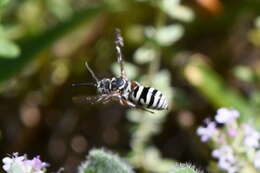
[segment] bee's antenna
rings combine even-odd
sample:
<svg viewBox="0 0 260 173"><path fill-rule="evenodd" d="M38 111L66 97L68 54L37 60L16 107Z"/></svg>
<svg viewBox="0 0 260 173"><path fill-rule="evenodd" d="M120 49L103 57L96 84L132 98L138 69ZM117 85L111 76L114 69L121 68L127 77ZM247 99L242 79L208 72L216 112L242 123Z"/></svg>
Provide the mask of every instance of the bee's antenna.
<svg viewBox="0 0 260 173"><path fill-rule="evenodd" d="M85 86L97 86L97 84L95 83L72 83L72 87Z"/></svg>
<svg viewBox="0 0 260 173"><path fill-rule="evenodd" d="M115 29L115 33L116 41L115 39L116 46L121 47L125 46L124 45L124 42L122 37L121 34L121 30L118 28Z"/></svg>
<svg viewBox="0 0 260 173"><path fill-rule="evenodd" d="M99 80L98 79L95 74L89 66L87 62L85 62L85 65L88 70L91 74L92 76L96 81L97 84Z"/></svg>

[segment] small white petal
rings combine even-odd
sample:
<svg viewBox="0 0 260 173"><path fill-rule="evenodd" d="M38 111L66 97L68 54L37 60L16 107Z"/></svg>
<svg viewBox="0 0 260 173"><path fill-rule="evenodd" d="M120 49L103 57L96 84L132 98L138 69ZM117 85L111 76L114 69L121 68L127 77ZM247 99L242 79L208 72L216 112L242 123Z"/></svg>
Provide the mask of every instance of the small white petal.
<svg viewBox="0 0 260 173"><path fill-rule="evenodd" d="M201 141L204 142L208 141L211 138L215 135L216 135L218 131L217 132L216 124L213 122L206 122L207 124L207 126L205 127L200 126L197 130L197 133L200 137L201 135Z"/></svg>
<svg viewBox="0 0 260 173"><path fill-rule="evenodd" d="M2 160L4 164L8 164L12 162L14 160L9 157L6 157L2 159Z"/></svg>
<svg viewBox="0 0 260 173"><path fill-rule="evenodd" d="M215 120L219 123L227 124L231 123L235 121L235 119L239 117L239 112L233 109L221 108L219 109L218 109L216 117L215 115Z"/></svg>
<svg viewBox="0 0 260 173"><path fill-rule="evenodd" d="M3 165L3 169L8 172L10 169L11 165L9 164L5 165Z"/></svg>
<svg viewBox="0 0 260 173"><path fill-rule="evenodd" d="M260 133L254 129L251 125L247 124L243 124L244 134L245 132L244 144L249 147L253 147L256 148L260 146L259 139L260 141Z"/></svg>
<svg viewBox="0 0 260 173"><path fill-rule="evenodd" d="M216 158L219 158L220 157L220 153L219 150L213 150L212 152L212 156Z"/></svg>
<svg viewBox="0 0 260 173"><path fill-rule="evenodd" d="M260 170L260 150L256 152L254 160L254 167Z"/></svg>

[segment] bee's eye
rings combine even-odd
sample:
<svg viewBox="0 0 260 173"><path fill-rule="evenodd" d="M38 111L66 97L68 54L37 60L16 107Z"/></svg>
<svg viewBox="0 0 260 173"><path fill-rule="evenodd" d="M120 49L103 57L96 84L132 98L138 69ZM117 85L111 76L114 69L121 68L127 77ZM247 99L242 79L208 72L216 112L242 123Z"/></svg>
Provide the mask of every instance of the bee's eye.
<svg viewBox="0 0 260 173"><path fill-rule="evenodd" d="M117 78L116 81L118 87L122 86L123 84L124 86L124 82L122 78Z"/></svg>
<svg viewBox="0 0 260 173"><path fill-rule="evenodd" d="M120 88L120 86L124 85L124 82L122 78L116 78L112 81L111 85L112 83L112 89L116 89Z"/></svg>

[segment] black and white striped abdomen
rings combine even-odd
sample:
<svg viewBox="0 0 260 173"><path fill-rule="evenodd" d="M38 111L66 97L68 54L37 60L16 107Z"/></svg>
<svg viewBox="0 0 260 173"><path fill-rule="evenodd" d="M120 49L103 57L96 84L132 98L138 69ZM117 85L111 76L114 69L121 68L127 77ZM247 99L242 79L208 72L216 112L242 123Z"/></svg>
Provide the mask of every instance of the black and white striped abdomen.
<svg viewBox="0 0 260 173"><path fill-rule="evenodd" d="M135 87L130 94L130 100L136 104L147 108L160 110L167 109L168 109L168 105L166 97L162 94L162 92L153 88L149 87L145 87L141 85L139 85Z"/></svg>

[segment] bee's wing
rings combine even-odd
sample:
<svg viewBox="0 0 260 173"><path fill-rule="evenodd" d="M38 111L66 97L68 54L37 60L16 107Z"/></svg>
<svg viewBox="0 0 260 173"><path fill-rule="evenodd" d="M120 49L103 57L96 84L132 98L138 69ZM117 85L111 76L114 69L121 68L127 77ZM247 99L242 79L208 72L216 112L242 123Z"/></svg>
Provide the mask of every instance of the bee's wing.
<svg viewBox="0 0 260 173"><path fill-rule="evenodd" d="M124 45L123 38L121 35L121 31L118 29L116 29L115 36L115 43L117 55L117 62L119 63L120 67L121 74L120 76L124 78L126 78L126 76L123 63L123 56L122 49Z"/></svg>
<svg viewBox="0 0 260 173"><path fill-rule="evenodd" d="M73 102L77 104L87 104L87 103L91 104L95 104L101 102L103 100L103 96L98 95L96 96L76 96L72 98Z"/></svg>

